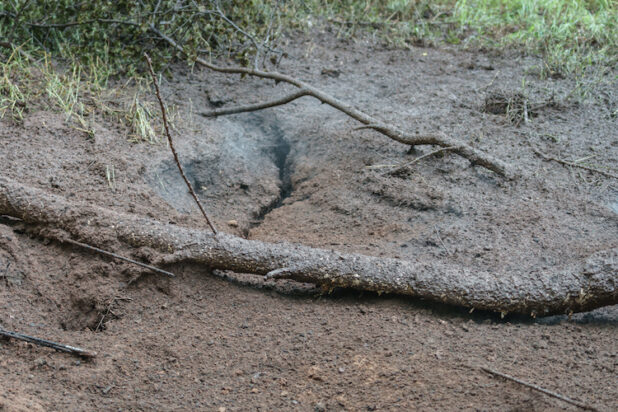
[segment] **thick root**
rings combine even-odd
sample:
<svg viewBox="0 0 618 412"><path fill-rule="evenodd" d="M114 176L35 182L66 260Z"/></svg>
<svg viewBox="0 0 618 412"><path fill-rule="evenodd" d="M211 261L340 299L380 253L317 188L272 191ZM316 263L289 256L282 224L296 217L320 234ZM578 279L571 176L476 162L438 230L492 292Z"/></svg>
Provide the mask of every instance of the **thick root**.
<svg viewBox="0 0 618 412"><path fill-rule="evenodd" d="M524 272L492 273L436 262L416 262L343 253L288 243L274 244L244 239L224 233L214 235L206 231L181 227L149 219L68 201L64 198L20 184L6 178L0 178L0 212L49 229L48 236L61 236L56 228L76 239L105 246L117 241L132 247L149 247L157 250L164 256L160 263L192 262L201 263L211 268L265 276L276 272L276 278L286 278L315 284L325 288L342 287L420 297L449 304L508 313L544 315L584 311L618 303L616 284L618 277L618 248L598 252L580 264L541 272L529 273Z"/></svg>

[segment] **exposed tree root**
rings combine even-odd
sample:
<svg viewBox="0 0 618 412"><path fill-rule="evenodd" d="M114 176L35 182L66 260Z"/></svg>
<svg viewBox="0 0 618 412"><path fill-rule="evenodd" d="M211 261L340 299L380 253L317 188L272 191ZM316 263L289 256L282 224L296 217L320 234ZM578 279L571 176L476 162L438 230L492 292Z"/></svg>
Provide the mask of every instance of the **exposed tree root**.
<svg viewBox="0 0 618 412"><path fill-rule="evenodd" d="M529 273L515 271L511 273L490 273L438 262L416 262L343 253L288 243L275 244L248 240L222 233L215 235L201 230L191 229L69 201L63 198L0 176L0 213L19 218L40 228L39 233L62 240L66 236L107 247L148 247L159 251L161 258L151 263L158 265L185 262L201 263L210 268L289 279L316 284L326 289L339 286L363 290L394 293L419 297L450 304L495 311L543 315L591 310L598 307L618 303L618 248L597 252L584 263L543 272Z"/></svg>

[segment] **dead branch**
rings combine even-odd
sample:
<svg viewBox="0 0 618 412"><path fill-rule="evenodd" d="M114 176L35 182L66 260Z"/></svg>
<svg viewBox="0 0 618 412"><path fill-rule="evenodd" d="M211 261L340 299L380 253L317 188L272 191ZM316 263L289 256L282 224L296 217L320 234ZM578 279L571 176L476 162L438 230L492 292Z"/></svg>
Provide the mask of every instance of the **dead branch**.
<svg viewBox="0 0 618 412"><path fill-rule="evenodd" d="M76 347L66 345L55 342L34 337L22 334L15 332L8 331L0 327L0 336L2 336L27 342L40 346L49 347L59 351L65 352L86 358L93 358L97 356L96 352L86 350Z"/></svg>
<svg viewBox="0 0 618 412"><path fill-rule="evenodd" d="M208 225L214 234L216 235L217 231L205 211L191 184L186 176L179 160L179 158L174 146L173 141L169 129L166 113L165 106L161 96L157 79L153 69L151 60L147 53L143 53L147 62L150 74L154 85L157 98L159 102L165 131L175 162L184 181L191 195L197 204Z"/></svg>
<svg viewBox="0 0 618 412"><path fill-rule="evenodd" d="M161 254L153 263L157 265L190 262L201 264L211 269L230 270L236 272L290 279L317 285L326 290L341 287L414 296L448 304L508 313L512 312L536 315L545 315L583 311L618 303L617 273L618 269L618 248L599 251L583 262L532 273L517 271L502 273L487 272L442 262L417 262L344 253L282 242L275 244L244 239L220 232L215 236L202 230L181 227L68 200L62 197L20 184L5 177L0 177L0 213L20 218L40 229L61 229L77 239L89 238L90 243L97 243L91 234L96 233L98 239L117 239L125 247L149 247ZM47 230L53 234L58 230Z"/></svg>
<svg viewBox="0 0 618 412"><path fill-rule="evenodd" d="M228 74L238 74L252 76L290 84L304 90L307 94L336 109L374 130L400 143L412 146L421 145L435 145L443 147L452 147L453 152L467 159L474 164L484 167L502 176L509 178L515 178L519 173L510 165L486 153L456 139L442 135L420 135L408 133L389 125L322 91L302 81L287 75L276 72L270 72L241 67L226 67L213 64L197 56L195 62L211 70ZM162 32L151 24L149 30L180 52L186 55L184 48L173 39Z"/></svg>
<svg viewBox="0 0 618 412"><path fill-rule="evenodd" d="M486 367L481 367L480 369L492 375L497 376L502 378L516 383L549 396L560 400L585 410L596 411L598 410L591 406L552 391L550 391L539 386L534 384L528 383L519 379L503 373L494 370Z"/></svg>

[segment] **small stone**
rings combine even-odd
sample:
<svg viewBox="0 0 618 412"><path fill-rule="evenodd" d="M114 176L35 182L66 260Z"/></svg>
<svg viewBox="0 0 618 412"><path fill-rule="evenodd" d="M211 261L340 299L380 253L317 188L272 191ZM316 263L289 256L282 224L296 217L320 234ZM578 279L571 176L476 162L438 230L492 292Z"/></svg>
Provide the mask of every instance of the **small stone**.
<svg viewBox="0 0 618 412"><path fill-rule="evenodd" d="M532 347L535 349L547 349L548 345L546 341L542 340L539 341L534 343L533 342Z"/></svg>
<svg viewBox="0 0 618 412"><path fill-rule="evenodd" d="M283 397L287 397L289 394L289 392L284 390L285 391L281 391L280 396Z"/></svg>
<svg viewBox="0 0 618 412"><path fill-rule="evenodd" d="M338 369L339 373L343 373L345 372L345 368L343 367L341 367Z"/></svg>
<svg viewBox="0 0 618 412"><path fill-rule="evenodd" d="M256 388L252 388L251 391L251 393L255 393L254 394L259 392L260 391Z"/></svg>
<svg viewBox="0 0 618 412"><path fill-rule="evenodd" d="M326 407L324 403L322 402L317 402L314 408L315 412L324 412L326 411Z"/></svg>
<svg viewBox="0 0 618 412"><path fill-rule="evenodd" d="M313 366L309 369L308 376L312 379L318 381L323 381L321 369L317 366Z"/></svg>
<svg viewBox="0 0 618 412"><path fill-rule="evenodd" d="M234 220L231 220L227 221L227 224L232 227L238 227L238 221L233 219Z"/></svg>

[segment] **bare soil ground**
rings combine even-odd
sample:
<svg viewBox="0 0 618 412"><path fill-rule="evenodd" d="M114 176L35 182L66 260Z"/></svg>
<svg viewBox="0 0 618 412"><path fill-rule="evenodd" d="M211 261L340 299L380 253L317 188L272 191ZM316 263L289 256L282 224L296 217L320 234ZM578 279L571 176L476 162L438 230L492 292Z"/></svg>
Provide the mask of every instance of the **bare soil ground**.
<svg viewBox="0 0 618 412"><path fill-rule="evenodd" d="M212 120L198 114L215 106L254 102L283 94L287 86L181 68L163 86L168 104L177 106L175 135L183 164L220 229L254 239L295 241L312 246L408 259L438 259L500 273L510 270L539 271L583 259L597 251L618 246L618 189L614 180L540 159L530 146L554 156L616 168L618 158L616 85L607 80L594 87L594 98L581 104L560 101L576 86L572 79L539 79L534 58L426 48L396 51L368 41L344 41L325 33L290 41L280 70L297 76L388 121L423 132L439 130L463 139L521 167L526 176L512 183L451 154L418 162L402 175L384 175L390 168L433 149L408 149L369 130L353 130L358 125L332 109L307 98L276 109ZM155 274L136 276L132 268L77 248L33 238L3 220L0 224L0 323L4 328L87 348L100 353L92 362L15 341L0 340L0 410L438 410L559 410L576 408L479 371L478 366L487 366L609 411L618 409L617 365L618 306L584 314L536 319L478 313L406 298L336 290L329 294L292 282L266 282L247 275L217 272L189 265L170 267L178 276L171 280ZM205 227L176 170L166 145L129 142L126 135L107 121L93 117L94 138L66 124L64 114L41 110L29 113L22 125L0 121L0 171L13 179L74 199L185 225ZM530 100L529 123L497 104L495 96L522 94ZM116 177L111 183L106 176L112 166Z"/></svg>

